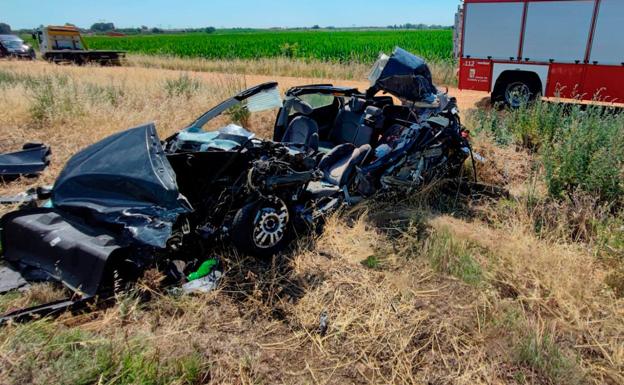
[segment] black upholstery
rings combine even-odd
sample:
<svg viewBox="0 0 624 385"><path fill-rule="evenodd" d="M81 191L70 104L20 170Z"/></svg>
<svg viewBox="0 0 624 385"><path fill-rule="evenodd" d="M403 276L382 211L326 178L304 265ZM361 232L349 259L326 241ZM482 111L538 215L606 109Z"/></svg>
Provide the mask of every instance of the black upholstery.
<svg viewBox="0 0 624 385"><path fill-rule="evenodd" d="M293 109L303 115L301 115L293 119L288 126L282 138L281 142L303 145L313 150L318 150L319 142L318 130L319 131L318 125L315 120L307 116L313 111L312 107L304 101L298 100L293 100Z"/></svg>
<svg viewBox="0 0 624 385"><path fill-rule="evenodd" d="M292 102L292 108L297 112L304 115L309 115L313 112L313 108L311 105L304 101L299 99L293 99Z"/></svg>
<svg viewBox="0 0 624 385"><path fill-rule="evenodd" d="M351 143L356 146L360 146L365 144L369 144L372 136L372 129L362 124L366 100L354 97L345 108L341 109L337 116L332 130L329 137L330 143L325 143L325 145L329 145L333 144L333 146L346 143Z"/></svg>
<svg viewBox="0 0 624 385"><path fill-rule="evenodd" d="M287 128L283 138L280 142L296 144L302 144L315 150L318 149L319 142L318 141L318 125L314 120L306 116L299 116L292 120L292 121Z"/></svg>

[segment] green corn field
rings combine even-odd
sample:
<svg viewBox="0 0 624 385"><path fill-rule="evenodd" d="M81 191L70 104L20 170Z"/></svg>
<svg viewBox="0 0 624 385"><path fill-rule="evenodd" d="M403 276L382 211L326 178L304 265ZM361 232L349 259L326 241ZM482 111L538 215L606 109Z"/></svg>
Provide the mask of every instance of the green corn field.
<svg viewBox="0 0 624 385"><path fill-rule="evenodd" d="M390 52L396 45L432 61L452 61L452 30L411 30L313 31L304 31L252 31L248 32L222 31L212 34L197 33L189 34L162 34L119 37L94 36L85 38L91 49L112 49L152 55L169 55L183 57L200 57L208 59L251 59L281 57L290 57L300 59L311 59L327 61L370 63L376 59L380 52Z"/></svg>

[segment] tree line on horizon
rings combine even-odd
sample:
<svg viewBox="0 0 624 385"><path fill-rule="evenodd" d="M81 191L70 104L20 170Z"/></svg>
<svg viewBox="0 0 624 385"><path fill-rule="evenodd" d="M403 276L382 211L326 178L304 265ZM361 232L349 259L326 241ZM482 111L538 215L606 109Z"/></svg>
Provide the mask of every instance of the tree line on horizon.
<svg viewBox="0 0 624 385"><path fill-rule="evenodd" d="M188 33L214 33L218 29L212 26L197 28L186 28L168 29L157 27L150 27L143 25L141 27L125 28L118 28L111 22L98 22L93 24L88 28L81 28L71 23L65 23L65 26L72 26L80 29L82 32L99 34L118 33L128 35L143 34ZM268 30L329 30L339 29L343 30L356 29L389 29L396 30L400 29L419 30L444 29L452 29L452 26L448 26L432 24L417 24L405 23L407 24L389 25L385 27L374 26L346 27L324 26L314 25L311 27L299 27L291 28L279 27L265 28ZM12 30L10 25L0 21L0 34L21 33L30 33L34 29L26 29ZM224 28L225 30L242 31L262 30L262 28L246 28L236 27L234 28ZM41 24L39 28L44 27Z"/></svg>

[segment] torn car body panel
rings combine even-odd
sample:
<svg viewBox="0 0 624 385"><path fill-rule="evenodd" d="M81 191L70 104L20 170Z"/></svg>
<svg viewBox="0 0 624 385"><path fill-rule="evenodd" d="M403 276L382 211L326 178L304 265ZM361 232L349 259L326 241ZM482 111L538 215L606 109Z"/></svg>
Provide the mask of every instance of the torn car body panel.
<svg viewBox="0 0 624 385"><path fill-rule="evenodd" d="M4 259L16 266L24 265L40 269L53 278L60 281L73 290L87 296L93 296L100 291L103 279L110 261L123 261L128 250L119 241L118 237L113 233L87 223L81 219L53 209L37 209L19 210L5 215L0 222Z"/></svg>
<svg viewBox="0 0 624 385"><path fill-rule="evenodd" d="M438 93L433 83L430 69L423 59L408 52L400 48L396 48L393 52L391 56L382 55L375 64L369 76L371 87L368 94L373 94L378 91L385 91L403 100L416 101L423 101L427 96Z"/></svg>
<svg viewBox="0 0 624 385"><path fill-rule="evenodd" d="M10 153L0 154L0 177L9 178L16 178L21 175L37 175L46 169L50 162L49 158L51 151L49 147L39 143L28 143L23 146L22 150Z"/></svg>
<svg viewBox="0 0 624 385"><path fill-rule="evenodd" d="M176 176L167 159L153 124L148 124L113 135L88 147L71 158L55 183L52 194L52 202L54 207L74 213L92 216L108 224L124 226L128 236L146 245L164 248L167 240L171 235L171 229L179 214L191 211L191 206L178 190Z"/></svg>

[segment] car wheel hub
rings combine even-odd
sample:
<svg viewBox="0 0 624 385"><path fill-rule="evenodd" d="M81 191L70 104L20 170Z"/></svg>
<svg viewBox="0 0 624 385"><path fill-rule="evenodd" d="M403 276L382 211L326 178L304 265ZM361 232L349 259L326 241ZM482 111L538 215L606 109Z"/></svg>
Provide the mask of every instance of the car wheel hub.
<svg viewBox="0 0 624 385"><path fill-rule="evenodd" d="M289 220L288 210L284 202L278 198L274 198L270 203L259 209L254 222L253 236L253 240L256 246L260 248L269 248L274 246L280 242L284 237L287 224Z"/></svg>
<svg viewBox="0 0 624 385"><path fill-rule="evenodd" d="M530 91L529 86L524 83L520 82L516 82L509 85L506 90L505 95L506 100L510 106L516 108L522 105L527 103L530 99L531 92Z"/></svg>

